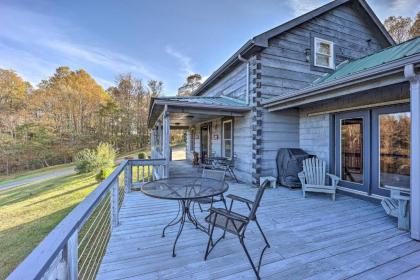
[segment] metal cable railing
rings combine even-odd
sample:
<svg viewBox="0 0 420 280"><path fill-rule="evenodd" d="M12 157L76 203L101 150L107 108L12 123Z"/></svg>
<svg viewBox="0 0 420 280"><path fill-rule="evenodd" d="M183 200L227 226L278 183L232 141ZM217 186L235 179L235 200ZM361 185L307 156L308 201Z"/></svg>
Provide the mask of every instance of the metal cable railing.
<svg viewBox="0 0 420 280"><path fill-rule="evenodd" d="M80 241L78 247L79 256L78 261L78 279L93 279L99 269L100 263L105 252L105 248L111 234L111 197L109 192L108 192L87 220L79 232L79 239Z"/></svg>
<svg viewBox="0 0 420 280"><path fill-rule="evenodd" d="M134 186L139 183L144 183L163 176L167 163L166 159L154 159L150 160L126 160L119 165L108 178L107 178L60 222L18 267L9 275L8 279L95 279L112 233L112 228L117 227L119 222L119 211L123 203L125 195Z"/></svg>

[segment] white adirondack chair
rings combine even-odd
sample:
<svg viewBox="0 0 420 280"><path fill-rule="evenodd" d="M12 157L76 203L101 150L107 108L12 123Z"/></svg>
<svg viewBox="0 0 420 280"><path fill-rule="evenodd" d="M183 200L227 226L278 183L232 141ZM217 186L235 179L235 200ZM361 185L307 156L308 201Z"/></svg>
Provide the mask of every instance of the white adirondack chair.
<svg viewBox="0 0 420 280"><path fill-rule="evenodd" d="M410 225L410 213L409 209L410 195L410 189L400 187L390 186L386 185L385 188L390 190L390 198L384 198L381 202L381 204L388 215L398 218L398 228L402 230L409 231Z"/></svg>
<svg viewBox="0 0 420 280"><path fill-rule="evenodd" d="M332 194L332 199L335 200L335 197L337 185L340 179L336 176L332 174L326 173L326 162L314 157L315 158L310 158L303 161L303 171L298 174L300 180L302 185L303 196L304 198L307 192L315 192ZM327 174L331 179L331 185L326 185L326 178Z"/></svg>

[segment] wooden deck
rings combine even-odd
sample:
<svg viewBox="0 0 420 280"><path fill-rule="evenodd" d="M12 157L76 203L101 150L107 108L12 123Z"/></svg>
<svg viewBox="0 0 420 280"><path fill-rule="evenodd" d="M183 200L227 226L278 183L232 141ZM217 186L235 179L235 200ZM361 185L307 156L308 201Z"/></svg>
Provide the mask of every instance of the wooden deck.
<svg viewBox="0 0 420 280"><path fill-rule="evenodd" d="M263 279L386 279L394 277L398 279L420 279L420 242L413 241L407 233L397 229L395 220L387 216L379 205L354 198L338 194L334 203L330 195L310 194L303 200L301 190L289 190L285 188L267 189L258 213L259 221L271 244L264 255L261 275ZM208 235L197 230L190 224L186 224L177 246L177 256L172 259L172 246L178 227L173 227L168 230L165 238L161 238L161 230L176 214L178 207L176 202L154 199L137 192L132 192L127 195L120 213L120 225L114 229L104 258L97 276L98 279L256 279L236 237L231 235L221 241L211 253L207 261L203 260ZM248 232L246 244L255 257L265 245L253 224ZM244 184L230 183L229 192L253 199L256 189ZM174 162L172 168L172 174L192 175L192 172L198 172L182 162ZM248 213L243 206L236 208L237 212Z"/></svg>

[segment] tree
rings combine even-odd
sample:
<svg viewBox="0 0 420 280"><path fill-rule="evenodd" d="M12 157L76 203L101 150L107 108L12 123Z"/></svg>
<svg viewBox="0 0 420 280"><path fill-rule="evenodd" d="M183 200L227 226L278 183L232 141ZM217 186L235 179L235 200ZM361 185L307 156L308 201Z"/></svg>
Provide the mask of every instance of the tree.
<svg viewBox="0 0 420 280"><path fill-rule="evenodd" d="M401 43L410 39L416 37L420 35L420 12L418 12L415 19L408 17L405 18L401 16L390 16L384 21L384 25L387 30L395 41L397 43Z"/></svg>
<svg viewBox="0 0 420 280"><path fill-rule="evenodd" d="M8 174L19 170L32 169L71 161L82 149L92 149L103 141L108 142L118 150L123 151L130 151L147 146L149 139L147 123L148 109L151 97L159 95L164 87L162 82L153 80L144 85L141 79L136 78L130 74L120 75L115 86L110 88L106 91L83 69L73 70L68 67L63 66L58 68L52 76L41 82L35 90L12 70L0 70L0 173ZM101 178L107 174L105 167Z"/></svg>
<svg viewBox="0 0 420 280"><path fill-rule="evenodd" d="M390 16L384 21L384 25L394 40L398 43L404 42L405 41L411 38L410 35L410 30L412 22L412 19L409 17L405 18L401 16L395 17L397 16Z"/></svg>
<svg viewBox="0 0 420 280"><path fill-rule="evenodd" d="M26 122L26 118L25 103L26 103L28 95L31 89L31 85L27 82L26 82L13 71L9 70L0 69L0 146L2 147L0 150L1 158L0 163L3 163L6 172L8 175L12 167L16 164L17 154L19 150L19 140L17 137L17 131L19 126Z"/></svg>
<svg viewBox="0 0 420 280"><path fill-rule="evenodd" d="M414 38L420 36L420 10L417 14L413 24L410 30L410 34L412 38Z"/></svg>
<svg viewBox="0 0 420 280"><path fill-rule="evenodd" d="M53 129L60 139L61 146L74 147L69 152L73 154L82 148L95 146L98 142L94 140L99 126L99 120L97 116L102 107L110 100L110 97L103 89L88 73L83 70L72 71L67 67L59 67L53 76L39 85L39 89L34 92L33 112L35 112L39 122Z"/></svg>

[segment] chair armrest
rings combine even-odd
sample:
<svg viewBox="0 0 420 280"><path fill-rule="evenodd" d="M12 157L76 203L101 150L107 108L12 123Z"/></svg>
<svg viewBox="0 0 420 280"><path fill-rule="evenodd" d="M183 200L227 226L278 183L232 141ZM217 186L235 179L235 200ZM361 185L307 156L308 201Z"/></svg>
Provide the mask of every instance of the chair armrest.
<svg viewBox="0 0 420 280"><path fill-rule="evenodd" d="M230 198L229 199L245 203L249 203L250 204L254 203L254 202L248 199L241 197L231 194L230 194L226 196L228 197L226 198Z"/></svg>
<svg viewBox="0 0 420 280"><path fill-rule="evenodd" d="M341 179L337 176L329 173L325 173L331 178L333 186L336 187L338 183L340 180Z"/></svg>
<svg viewBox="0 0 420 280"><path fill-rule="evenodd" d="M223 208L211 208L209 209L210 213L215 213L222 216L227 217L227 218L239 221L246 222L248 221L248 218L244 216L234 212L230 212L227 210Z"/></svg>
<svg viewBox="0 0 420 280"><path fill-rule="evenodd" d="M305 173L306 172L302 171L298 173L298 177L302 185L306 184L305 183Z"/></svg>

